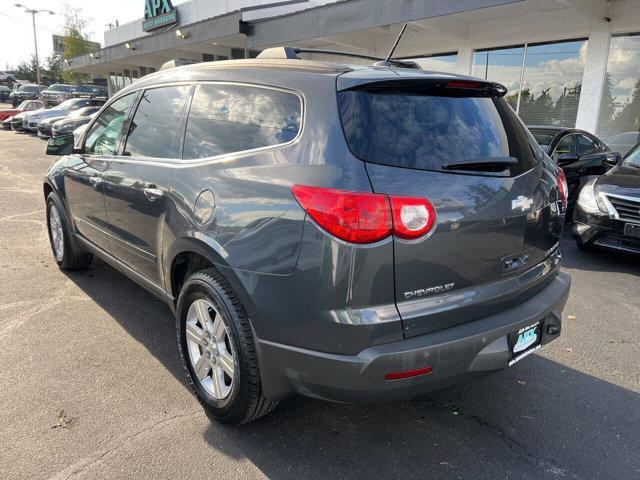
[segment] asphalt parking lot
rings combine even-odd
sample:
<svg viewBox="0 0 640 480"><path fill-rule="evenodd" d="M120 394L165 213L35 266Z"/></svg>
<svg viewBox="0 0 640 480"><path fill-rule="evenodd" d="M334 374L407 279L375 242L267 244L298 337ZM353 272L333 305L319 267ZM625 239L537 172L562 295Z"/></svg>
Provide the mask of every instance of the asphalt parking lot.
<svg viewBox="0 0 640 480"><path fill-rule="evenodd" d="M382 405L341 405L301 398L285 400L272 414L250 425L235 428L212 424L186 388L175 340L173 318L168 308L119 273L96 261L88 271L65 275L58 270L52 258L45 229L42 176L52 159L44 155L44 141L30 135L0 131L0 267L3 273L0 290L0 479L205 478L343 479L352 478L515 479L640 479L640 258L608 253L579 251L567 235L563 242L564 268L574 277L571 295L565 311L563 336L513 367L491 377L410 400Z"/></svg>

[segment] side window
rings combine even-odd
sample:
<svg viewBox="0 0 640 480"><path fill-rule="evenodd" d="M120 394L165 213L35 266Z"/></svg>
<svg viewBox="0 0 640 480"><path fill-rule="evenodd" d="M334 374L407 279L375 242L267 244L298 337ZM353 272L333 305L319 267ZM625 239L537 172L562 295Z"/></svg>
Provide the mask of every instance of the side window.
<svg viewBox="0 0 640 480"><path fill-rule="evenodd" d="M202 84L197 87L192 101L187 124L183 155L184 159L197 159L286 143L296 138L301 127L301 101L297 95L276 90L255 87L219 84Z"/></svg>
<svg viewBox="0 0 640 480"><path fill-rule="evenodd" d="M179 154L179 142L181 138L180 130L178 127L191 86L173 86L149 89L145 91L139 103L129 128L124 154L126 156L161 158L177 158Z"/></svg>
<svg viewBox="0 0 640 480"><path fill-rule="evenodd" d="M574 135L565 135L560 141L557 145L552 155L553 160L557 160L560 155L565 153L576 154L576 151L574 139Z"/></svg>
<svg viewBox="0 0 640 480"><path fill-rule="evenodd" d="M590 154L596 152L598 149L598 147L593 140L583 135L577 136L578 151L578 155L582 156Z"/></svg>
<svg viewBox="0 0 640 480"><path fill-rule="evenodd" d="M115 155L118 144L118 140L122 127L123 122L126 118L136 96L136 93L131 93L117 100L107 107L91 126L85 137L85 141L84 152L88 154L103 155Z"/></svg>

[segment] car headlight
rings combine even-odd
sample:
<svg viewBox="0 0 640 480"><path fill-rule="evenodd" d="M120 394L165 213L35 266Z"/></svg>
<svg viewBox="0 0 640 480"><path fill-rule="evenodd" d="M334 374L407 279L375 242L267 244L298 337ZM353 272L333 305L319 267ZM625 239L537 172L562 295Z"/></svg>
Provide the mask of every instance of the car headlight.
<svg viewBox="0 0 640 480"><path fill-rule="evenodd" d="M595 180L591 180L586 184L584 186L580 191L577 203L584 212L591 213L600 213L601 210L598 203L596 194L594 188Z"/></svg>

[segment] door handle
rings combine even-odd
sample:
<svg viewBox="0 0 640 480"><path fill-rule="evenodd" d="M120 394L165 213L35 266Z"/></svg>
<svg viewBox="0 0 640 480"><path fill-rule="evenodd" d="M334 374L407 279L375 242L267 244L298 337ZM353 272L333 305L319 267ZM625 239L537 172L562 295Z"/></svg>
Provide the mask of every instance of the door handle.
<svg viewBox="0 0 640 480"><path fill-rule="evenodd" d="M145 187L143 191L145 195L150 201L154 201L160 198L165 194L162 190L155 188Z"/></svg>
<svg viewBox="0 0 640 480"><path fill-rule="evenodd" d="M103 183L103 179L100 177L90 177L89 180L90 184L94 187L96 188L102 184Z"/></svg>

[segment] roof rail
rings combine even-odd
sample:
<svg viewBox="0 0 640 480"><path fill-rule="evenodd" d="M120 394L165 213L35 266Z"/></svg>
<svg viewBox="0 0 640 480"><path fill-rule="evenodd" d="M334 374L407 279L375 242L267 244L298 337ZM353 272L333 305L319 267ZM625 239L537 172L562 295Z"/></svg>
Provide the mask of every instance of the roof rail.
<svg viewBox="0 0 640 480"><path fill-rule="evenodd" d="M286 46L284 47L278 47L268 48L262 51L257 57L259 59L300 59L298 53L306 53L341 56L347 57L358 58L375 61L374 65L381 66L392 66L402 68L422 69L417 63L411 61L397 60L386 60L379 57L355 53L330 50L303 48Z"/></svg>
<svg viewBox="0 0 640 480"><path fill-rule="evenodd" d="M190 60L178 59L173 59L162 64L158 71L162 71L181 66L190 65L190 64L199 63L199 62L194 61Z"/></svg>

